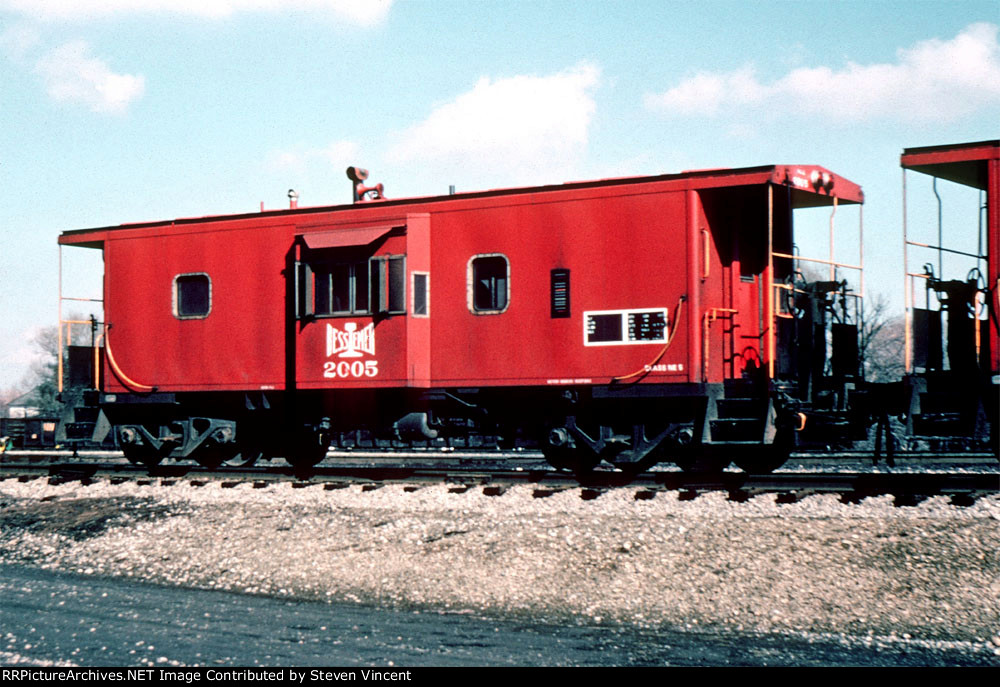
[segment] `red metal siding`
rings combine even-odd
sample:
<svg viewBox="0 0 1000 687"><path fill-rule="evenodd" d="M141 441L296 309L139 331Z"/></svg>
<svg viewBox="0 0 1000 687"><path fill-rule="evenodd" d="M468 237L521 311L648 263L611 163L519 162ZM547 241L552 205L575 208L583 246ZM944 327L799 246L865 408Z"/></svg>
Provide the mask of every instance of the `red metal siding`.
<svg viewBox="0 0 1000 687"><path fill-rule="evenodd" d="M236 229L212 224L196 231L168 229L151 236L147 233L127 232L110 236L105 245L106 320L111 324L109 337L117 364L129 378L162 391L283 388L284 370L283 336L284 316L284 251L280 248L287 233L279 226ZM211 311L204 319L178 319L173 313L173 280L178 274L205 273L211 278ZM126 390L109 372L109 390Z"/></svg>
<svg viewBox="0 0 1000 687"><path fill-rule="evenodd" d="M573 199L562 202L519 202L474 212L443 212L432 217L433 381L443 385L568 383L583 380L606 384L612 377L630 374L653 360L662 345L584 346L584 311L667 307L670 319L686 286L687 262L684 249L685 203L684 192L667 193ZM484 254L503 254L510 261L510 303L502 314L474 314L468 309L467 278L469 259ZM550 314L550 269L570 269L571 317L553 319ZM678 367L674 373L654 372L646 380L686 380L686 341L678 336L661 363Z"/></svg>

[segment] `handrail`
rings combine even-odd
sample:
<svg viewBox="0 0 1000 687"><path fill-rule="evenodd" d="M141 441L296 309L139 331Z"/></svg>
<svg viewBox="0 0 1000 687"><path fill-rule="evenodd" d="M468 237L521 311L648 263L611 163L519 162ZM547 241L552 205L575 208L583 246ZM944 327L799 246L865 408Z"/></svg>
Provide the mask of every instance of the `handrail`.
<svg viewBox="0 0 1000 687"><path fill-rule="evenodd" d="M948 248L941 246L937 246L925 243L907 240L906 243L913 246L922 247L934 250L946 252L972 258L979 260L985 260L989 256L975 254Z"/></svg>
<svg viewBox="0 0 1000 687"><path fill-rule="evenodd" d="M731 308L712 307L704 310L702 323L703 339L702 368L701 375L702 381L707 381L710 364L710 334L709 329L712 323L718 319L722 315L732 315L737 314L739 310Z"/></svg>
<svg viewBox="0 0 1000 687"><path fill-rule="evenodd" d="M836 267L841 267L856 270L863 270L863 266L855 265L829 260L814 258L804 257L800 255L796 255L777 252L772 252L773 256L789 259L797 260L801 260L829 265Z"/></svg>

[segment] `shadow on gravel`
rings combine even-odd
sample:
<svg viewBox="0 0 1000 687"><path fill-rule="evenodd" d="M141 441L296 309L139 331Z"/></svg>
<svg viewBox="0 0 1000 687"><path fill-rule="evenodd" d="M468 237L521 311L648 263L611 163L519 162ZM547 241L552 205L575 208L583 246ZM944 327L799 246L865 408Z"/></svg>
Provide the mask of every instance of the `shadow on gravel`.
<svg viewBox="0 0 1000 687"><path fill-rule="evenodd" d="M77 540L84 540L101 534L114 526L154 520L174 514L172 509L151 499L129 498L77 498L73 499L34 500L28 499L0 503L0 533L11 534L18 532L30 532L36 534L58 534Z"/></svg>

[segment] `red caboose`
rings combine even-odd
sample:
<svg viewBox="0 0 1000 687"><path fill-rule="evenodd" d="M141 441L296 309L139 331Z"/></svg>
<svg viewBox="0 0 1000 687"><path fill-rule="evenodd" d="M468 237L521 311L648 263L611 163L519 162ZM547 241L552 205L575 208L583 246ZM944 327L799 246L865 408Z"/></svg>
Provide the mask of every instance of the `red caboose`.
<svg viewBox="0 0 1000 687"><path fill-rule="evenodd" d="M1000 282L1000 140L906 149L900 158L904 173L904 201L906 193L906 170L913 170L933 177L933 187L922 191L937 196L937 238L916 237L908 230L904 205L904 244L907 316L906 329L906 396L904 404L908 435L955 449L990 443L995 454L998 449L997 425L1000 336L998 289ZM938 178L977 190L974 201L976 223L946 237L943 230L944 209L937 188ZM922 263L920 273L914 268Z"/></svg>
<svg viewBox="0 0 1000 687"><path fill-rule="evenodd" d="M725 463L736 445L752 467L771 464L811 431L824 441L846 423L847 397L859 372L854 294L835 274L835 259L814 260L830 269L829 281L806 281L799 270L793 235L794 209L863 202L858 185L816 166L764 166L492 191L309 208L147 223L65 232L59 243L104 250L106 346L102 410L130 459L149 464L168 456L214 464L236 456L283 455L300 466L320 461L330 445L355 446L394 442L420 445L540 447L554 464L583 469L604 459L628 467L668 458L689 466L706 457Z"/></svg>

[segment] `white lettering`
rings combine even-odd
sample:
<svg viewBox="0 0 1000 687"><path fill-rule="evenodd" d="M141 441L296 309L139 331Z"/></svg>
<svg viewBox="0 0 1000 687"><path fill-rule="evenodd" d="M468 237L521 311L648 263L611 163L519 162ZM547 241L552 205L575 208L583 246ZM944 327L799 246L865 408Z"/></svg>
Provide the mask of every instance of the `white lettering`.
<svg viewBox="0 0 1000 687"><path fill-rule="evenodd" d="M342 332L331 324L327 324L326 349L326 354L328 358L336 354L342 358L359 358L365 353L375 355L374 323L371 323L359 330L356 322L346 322Z"/></svg>
<svg viewBox="0 0 1000 687"><path fill-rule="evenodd" d="M374 360L368 360L363 362L359 361L347 362L349 361L328 361L323 364L323 378L374 377L378 376L378 361Z"/></svg>

